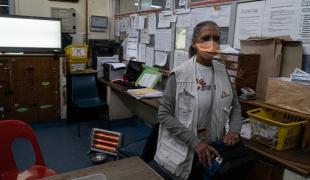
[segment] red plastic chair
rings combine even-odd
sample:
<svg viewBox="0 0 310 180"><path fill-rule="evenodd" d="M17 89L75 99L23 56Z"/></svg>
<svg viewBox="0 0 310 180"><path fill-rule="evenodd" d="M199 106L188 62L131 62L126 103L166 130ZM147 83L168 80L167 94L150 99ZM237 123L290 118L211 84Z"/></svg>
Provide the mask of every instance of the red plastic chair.
<svg viewBox="0 0 310 180"><path fill-rule="evenodd" d="M30 126L23 122L18 120L5 120L0 122L0 180L11 180L22 179L33 180L42 178L54 175L58 174L47 167L44 161L39 145L35 136L34 132ZM35 164L30 167L25 171L21 171L17 168L13 153L11 147L15 139L19 138L28 139L31 143L35 152L36 159Z"/></svg>

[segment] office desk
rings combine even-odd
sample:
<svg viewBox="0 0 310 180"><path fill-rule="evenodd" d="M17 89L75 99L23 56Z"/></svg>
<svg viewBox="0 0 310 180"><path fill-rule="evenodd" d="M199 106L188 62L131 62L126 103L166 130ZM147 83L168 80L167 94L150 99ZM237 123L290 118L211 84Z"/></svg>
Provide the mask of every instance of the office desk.
<svg viewBox="0 0 310 180"><path fill-rule="evenodd" d="M128 118L133 116L137 116L138 118L146 120L147 123L153 124L157 122L157 111L160 104L160 98L156 98L142 99L138 100L126 92L123 86L120 85L103 79L98 79L99 83L103 84L106 88L107 100L110 110L110 118L111 120Z"/></svg>
<svg viewBox="0 0 310 180"><path fill-rule="evenodd" d="M286 168L298 174L306 177L310 175L310 153L304 151L299 148L295 148L287 150L281 151L273 150L266 146L251 140L244 140L245 145L252 150L262 157L272 162L272 168L276 167L282 169L277 173L283 173L283 168ZM138 100L133 97L123 90L123 87L117 84L113 83L100 79L99 81L110 87L110 88L123 94L126 96L130 96L134 101L139 101L156 110L157 110L160 104L160 98L146 99L142 99ZM270 172L270 174L274 174L274 172ZM261 177L260 175L256 177ZM265 166L264 164L261 166Z"/></svg>
<svg viewBox="0 0 310 180"><path fill-rule="evenodd" d="M107 81L103 79L98 79L99 81L100 82L106 85L107 86L111 87L112 89L118 92L122 93L131 97L136 100L137 100L137 99L130 95L125 91L124 92L124 87L121 86L121 85L108 81ZM158 108L160 104L160 98L152 98L148 99L142 99L138 100L149 106L153 108L158 109Z"/></svg>
<svg viewBox="0 0 310 180"><path fill-rule="evenodd" d="M160 176L150 167L138 157L132 157L128 158L103 164L87 168L65 173L50 177L44 179L49 180L71 180L71 179L90 175L100 173L104 174L107 178L109 180L115 179L116 180L128 180L132 179L139 180L162 180L164 179Z"/></svg>

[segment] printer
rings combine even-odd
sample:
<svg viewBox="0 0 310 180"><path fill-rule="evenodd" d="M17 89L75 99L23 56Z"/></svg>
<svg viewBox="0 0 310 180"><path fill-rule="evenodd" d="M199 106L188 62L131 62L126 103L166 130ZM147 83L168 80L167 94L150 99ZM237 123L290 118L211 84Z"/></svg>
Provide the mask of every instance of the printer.
<svg viewBox="0 0 310 180"><path fill-rule="evenodd" d="M108 81L123 80L124 72L125 74L126 64L122 63L104 63L103 65L102 63L103 69L103 78Z"/></svg>

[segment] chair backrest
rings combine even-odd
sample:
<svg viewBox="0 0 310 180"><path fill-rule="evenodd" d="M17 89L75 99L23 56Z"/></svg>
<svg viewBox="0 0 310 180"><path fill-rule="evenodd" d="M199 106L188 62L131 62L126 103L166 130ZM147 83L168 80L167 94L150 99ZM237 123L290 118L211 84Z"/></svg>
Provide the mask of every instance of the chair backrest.
<svg viewBox="0 0 310 180"><path fill-rule="evenodd" d="M92 75L80 75L72 76L71 80L72 84L72 100L73 102L81 99L98 98L98 94L96 82L95 75L91 74Z"/></svg>
<svg viewBox="0 0 310 180"><path fill-rule="evenodd" d="M35 136L34 132L30 126L24 122L19 120L2 120L4 121L0 121L0 174L2 174L10 170L17 169L16 163L14 157L12 150L12 145L15 139L20 138L25 139L30 141L35 152L36 161L35 162L36 165L40 165L45 166L45 164L39 145Z"/></svg>

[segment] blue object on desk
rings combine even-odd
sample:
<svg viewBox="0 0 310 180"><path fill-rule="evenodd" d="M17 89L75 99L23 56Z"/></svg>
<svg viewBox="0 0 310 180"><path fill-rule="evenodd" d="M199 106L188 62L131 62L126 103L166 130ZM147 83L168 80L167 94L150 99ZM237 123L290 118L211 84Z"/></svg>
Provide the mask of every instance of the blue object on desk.
<svg viewBox="0 0 310 180"><path fill-rule="evenodd" d="M71 80L72 90L72 105L78 109L87 108L94 108L105 107L106 120L109 120L109 111L107 103L100 98L98 94L95 75L93 74L89 74L91 75L78 75L72 76ZM77 118L77 122L78 136L80 136L80 133L79 118Z"/></svg>

